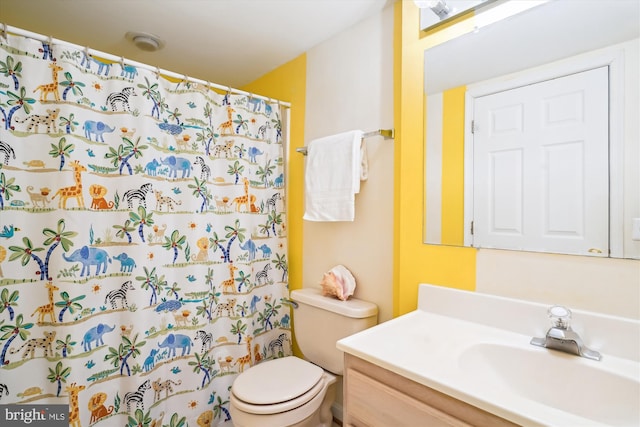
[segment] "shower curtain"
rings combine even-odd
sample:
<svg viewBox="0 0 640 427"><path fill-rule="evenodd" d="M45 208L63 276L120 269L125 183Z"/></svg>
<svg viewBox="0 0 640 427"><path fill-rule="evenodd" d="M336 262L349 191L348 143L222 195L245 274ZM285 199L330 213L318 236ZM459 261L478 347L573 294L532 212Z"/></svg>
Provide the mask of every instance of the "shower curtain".
<svg viewBox="0 0 640 427"><path fill-rule="evenodd" d="M145 67L107 61L66 43L57 44L19 35L0 37L0 393L0 404L69 404L69 424L76 426L210 426L229 422L229 390L237 374L262 361L291 354L290 307L287 303L287 251L284 173L283 111L278 103L247 95L219 94L205 85L186 81L172 82Z"/></svg>

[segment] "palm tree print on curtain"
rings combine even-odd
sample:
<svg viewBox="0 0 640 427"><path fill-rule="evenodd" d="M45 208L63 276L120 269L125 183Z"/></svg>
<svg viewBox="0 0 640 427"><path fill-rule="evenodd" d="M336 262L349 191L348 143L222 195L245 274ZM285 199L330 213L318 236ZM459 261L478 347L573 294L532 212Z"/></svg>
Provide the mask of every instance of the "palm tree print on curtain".
<svg viewBox="0 0 640 427"><path fill-rule="evenodd" d="M169 81L153 72L103 60L69 46L50 45L28 38L10 35L0 41L0 389L0 403L69 403L71 423L78 426L103 425L203 426L228 423L229 388L238 373L264 360L289 355L292 349L268 345L290 330L287 296L287 267L282 120L279 105L248 96L219 94L201 85Z"/></svg>

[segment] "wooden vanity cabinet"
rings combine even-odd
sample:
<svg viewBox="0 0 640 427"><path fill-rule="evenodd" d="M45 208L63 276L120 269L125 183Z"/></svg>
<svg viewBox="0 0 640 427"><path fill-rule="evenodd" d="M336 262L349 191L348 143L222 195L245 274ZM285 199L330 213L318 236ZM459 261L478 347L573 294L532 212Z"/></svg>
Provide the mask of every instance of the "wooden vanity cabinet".
<svg viewBox="0 0 640 427"><path fill-rule="evenodd" d="M445 426L449 427L490 426L494 427L517 426L513 423L406 378L349 354L345 353L344 388L344 404L343 425L349 427L417 427L421 426L436 427Z"/></svg>

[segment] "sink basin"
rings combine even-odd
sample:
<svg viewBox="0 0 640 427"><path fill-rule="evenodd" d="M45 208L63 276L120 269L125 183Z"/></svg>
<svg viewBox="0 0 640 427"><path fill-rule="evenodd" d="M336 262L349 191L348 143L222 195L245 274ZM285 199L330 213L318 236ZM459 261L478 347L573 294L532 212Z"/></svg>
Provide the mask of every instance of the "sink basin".
<svg viewBox="0 0 640 427"><path fill-rule="evenodd" d="M640 426L640 366L621 359L599 362L552 350L530 346L513 346L500 343L476 343L462 352L457 362L465 374L503 392L512 393L555 409L610 426ZM614 372L620 364L623 372L632 372L630 377Z"/></svg>
<svg viewBox="0 0 640 427"><path fill-rule="evenodd" d="M573 309L572 325L586 340L585 345L602 353L602 359L597 361L529 344L531 338L543 336L547 327L545 321L549 305L422 284L419 291L418 309L338 341L339 349L418 383L516 424L529 427L640 427L640 321Z"/></svg>

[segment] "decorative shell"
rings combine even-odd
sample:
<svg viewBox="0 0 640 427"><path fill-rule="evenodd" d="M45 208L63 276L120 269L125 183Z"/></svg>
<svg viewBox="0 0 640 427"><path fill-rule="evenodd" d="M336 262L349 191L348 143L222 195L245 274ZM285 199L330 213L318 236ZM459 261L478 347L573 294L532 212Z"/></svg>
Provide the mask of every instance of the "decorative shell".
<svg viewBox="0 0 640 427"><path fill-rule="evenodd" d="M342 265L337 265L327 272L323 274L323 278L321 282L322 292L323 296L334 296L343 301L345 301L354 293L356 286L356 282L354 277L348 269Z"/></svg>

